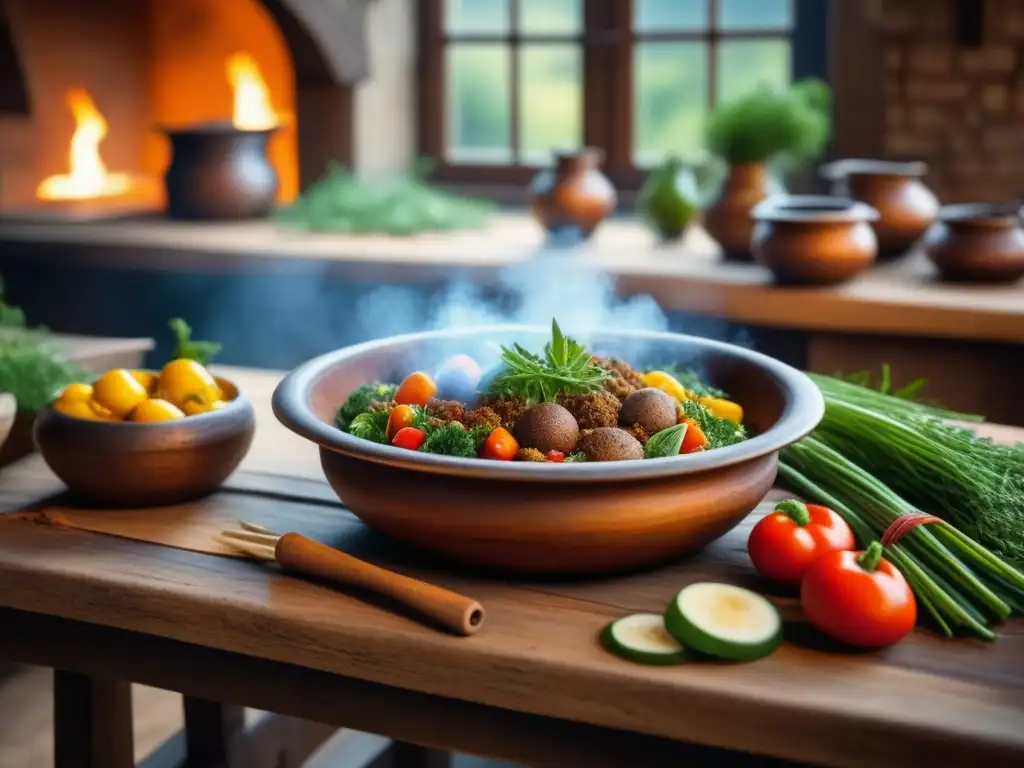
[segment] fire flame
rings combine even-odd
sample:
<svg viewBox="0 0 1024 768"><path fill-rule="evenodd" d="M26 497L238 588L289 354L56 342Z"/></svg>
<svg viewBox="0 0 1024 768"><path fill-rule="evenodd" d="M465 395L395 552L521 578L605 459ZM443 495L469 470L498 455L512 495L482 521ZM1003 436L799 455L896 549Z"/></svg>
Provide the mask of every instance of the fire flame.
<svg viewBox="0 0 1024 768"><path fill-rule="evenodd" d="M130 175L121 173L108 173L99 152L99 145L106 136L108 128L106 120L98 110L87 92L80 89L73 89L66 94L66 102L75 119L76 127L70 142L69 159L69 173L51 176L43 180L37 188L37 197L46 200L77 200L124 195L132 186Z"/></svg>
<svg viewBox="0 0 1024 768"><path fill-rule="evenodd" d="M227 77L234 91L233 126L240 130L265 130L278 126L278 118L272 106L268 88L255 61L249 54L240 52L229 57L226 67Z"/></svg>

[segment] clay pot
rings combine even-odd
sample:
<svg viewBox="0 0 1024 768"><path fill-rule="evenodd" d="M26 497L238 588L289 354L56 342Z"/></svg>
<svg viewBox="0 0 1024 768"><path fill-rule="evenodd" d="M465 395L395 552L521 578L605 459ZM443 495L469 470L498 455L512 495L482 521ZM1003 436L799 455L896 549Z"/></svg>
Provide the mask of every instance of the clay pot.
<svg viewBox="0 0 1024 768"><path fill-rule="evenodd" d="M703 227L722 247L725 261L754 262L749 246L755 223L751 215L753 208L771 195L783 191L762 162L730 167L723 185L717 196L703 212Z"/></svg>
<svg viewBox="0 0 1024 768"><path fill-rule="evenodd" d="M879 246L878 260L891 260L906 254L920 239L934 221L939 209L939 201L921 179L927 172L928 166L921 162L893 162L873 160L844 159L822 167L822 176L832 181L832 194L863 202L877 210L880 218L874 224Z"/></svg>
<svg viewBox="0 0 1024 768"><path fill-rule="evenodd" d="M264 217L271 211L278 188L278 177L267 155L268 142L276 129L252 131L235 129L232 125L219 123L166 131L171 143L171 160L164 178L167 197L167 213L171 218L190 220L232 220Z"/></svg>
<svg viewBox="0 0 1024 768"><path fill-rule="evenodd" d="M831 285L845 282L868 268L876 259L877 239L871 223L878 219L878 212L863 203L847 199L821 196L782 196L770 198L758 205L752 213L757 223L750 243L755 259L771 271L779 283L794 285Z"/></svg>
<svg viewBox="0 0 1024 768"><path fill-rule="evenodd" d="M986 205L950 205L940 209L938 220L923 238L924 252L937 268L941 279L952 282L1014 282L1024 274L1024 231L1019 215L1001 207Z"/></svg>
<svg viewBox="0 0 1024 768"><path fill-rule="evenodd" d="M598 166L603 158L601 151L593 148L585 148L577 152L555 152L556 163L554 169L545 169L536 176L530 187L530 204L533 215L553 238L569 241L588 239L600 222L614 210L617 200L616 192L610 181L601 173Z"/></svg>
<svg viewBox="0 0 1024 768"><path fill-rule="evenodd" d="M696 175L679 158L671 157L664 164L649 175L637 198L636 211L662 240L669 241L679 239L698 216L700 195Z"/></svg>

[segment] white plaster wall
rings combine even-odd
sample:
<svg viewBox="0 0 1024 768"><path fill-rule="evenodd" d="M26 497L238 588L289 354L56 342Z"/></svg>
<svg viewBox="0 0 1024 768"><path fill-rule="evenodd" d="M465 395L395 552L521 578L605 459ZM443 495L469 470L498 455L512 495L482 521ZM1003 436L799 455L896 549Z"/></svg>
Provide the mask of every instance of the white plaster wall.
<svg viewBox="0 0 1024 768"><path fill-rule="evenodd" d="M367 34L370 62L369 78L356 86L354 103L355 121L355 171L365 177L377 177L405 170L415 157L417 128L416 113L417 62L416 39L417 0L371 0L367 12Z"/></svg>

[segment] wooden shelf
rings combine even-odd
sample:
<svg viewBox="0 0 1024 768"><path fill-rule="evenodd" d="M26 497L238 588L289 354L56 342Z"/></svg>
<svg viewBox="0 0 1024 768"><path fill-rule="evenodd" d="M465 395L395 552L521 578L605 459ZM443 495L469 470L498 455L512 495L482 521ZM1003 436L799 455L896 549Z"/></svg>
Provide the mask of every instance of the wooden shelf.
<svg viewBox="0 0 1024 768"><path fill-rule="evenodd" d="M773 285L769 274L759 266L721 263L717 245L698 227L680 244L661 247L639 223L624 219L605 222L589 245L557 255L616 276L621 292L650 294L666 309L713 316L750 324L794 329L954 338L998 342L1024 342L1024 286L957 286L937 283L925 258L917 253L898 263L878 267L861 278L838 288L816 289L781 288ZM502 268L527 262L543 254L543 237L538 227L524 215L501 215L487 229L406 237L315 235L282 228L269 222L188 224L157 219L58 223L0 220L0 268L21 259L83 262L113 268L155 270L245 271L314 269L325 276L368 282L446 281L457 274L481 281L496 281Z"/></svg>

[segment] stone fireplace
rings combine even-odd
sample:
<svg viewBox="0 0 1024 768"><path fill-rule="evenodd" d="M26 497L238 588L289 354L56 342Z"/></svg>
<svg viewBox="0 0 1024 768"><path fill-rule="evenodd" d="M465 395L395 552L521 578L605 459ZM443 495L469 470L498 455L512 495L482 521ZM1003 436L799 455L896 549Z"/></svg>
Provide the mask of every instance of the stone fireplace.
<svg viewBox="0 0 1024 768"><path fill-rule="evenodd" d="M232 120L239 127L268 119L279 126L267 152L280 180L278 202L290 202L303 186L318 178L331 159L351 164L353 152L353 88L368 72L364 17L368 0L46 0L7 0L0 13L0 213L89 216L160 210L163 204L161 178L168 161L168 142L161 129Z"/></svg>

